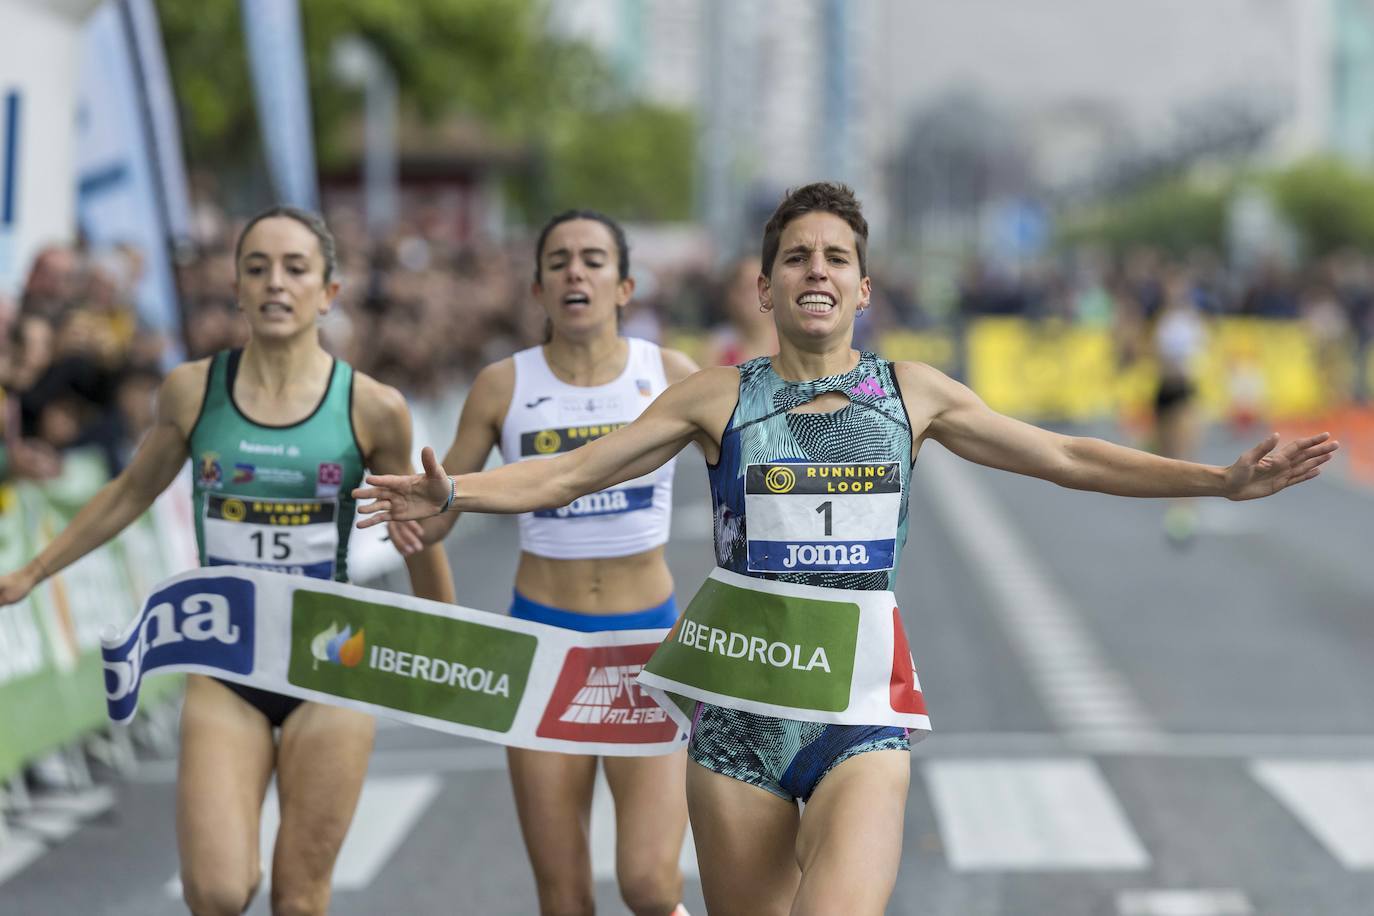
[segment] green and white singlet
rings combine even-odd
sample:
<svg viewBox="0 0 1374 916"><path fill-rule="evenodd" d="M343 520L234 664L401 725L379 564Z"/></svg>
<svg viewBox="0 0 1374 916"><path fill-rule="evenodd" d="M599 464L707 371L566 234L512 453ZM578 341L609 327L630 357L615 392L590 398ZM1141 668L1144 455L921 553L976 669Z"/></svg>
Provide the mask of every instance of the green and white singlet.
<svg viewBox="0 0 1374 916"><path fill-rule="evenodd" d="M222 351L212 358L202 409L190 436L196 532L202 566L235 565L341 581L347 581L347 547L356 505L351 493L362 481L365 463L351 422L353 368L335 359L324 394L314 410L302 421L278 426L255 422L242 413L233 399L233 386L243 351Z"/></svg>

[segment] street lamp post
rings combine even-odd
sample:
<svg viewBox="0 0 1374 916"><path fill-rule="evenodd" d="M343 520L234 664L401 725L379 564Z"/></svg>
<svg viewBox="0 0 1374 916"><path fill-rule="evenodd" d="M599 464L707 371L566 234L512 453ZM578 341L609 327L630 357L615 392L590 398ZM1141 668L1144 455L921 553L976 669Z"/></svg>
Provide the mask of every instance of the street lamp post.
<svg viewBox="0 0 1374 916"><path fill-rule="evenodd" d="M331 50L331 69L341 81L364 91L364 206L366 225L370 236L375 239L385 236L394 224L398 211L397 110L397 89L394 74L376 50L360 37L351 35L336 40Z"/></svg>

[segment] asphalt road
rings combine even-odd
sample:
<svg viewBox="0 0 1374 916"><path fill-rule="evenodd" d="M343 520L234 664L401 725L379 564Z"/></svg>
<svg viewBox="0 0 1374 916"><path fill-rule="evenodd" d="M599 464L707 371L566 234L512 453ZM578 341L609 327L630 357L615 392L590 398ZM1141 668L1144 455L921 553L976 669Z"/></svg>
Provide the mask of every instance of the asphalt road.
<svg viewBox="0 0 1374 916"><path fill-rule="evenodd" d="M1079 493L966 465L931 447L918 463L899 596L935 732L917 747L894 914L1054 916L1153 914L1314 916L1374 913L1374 490L1345 479L1339 468L1301 489L1258 504L1201 503L1197 538L1182 550L1162 535L1163 504ZM383 727L362 804L337 872L333 913L537 913L500 749L403 726ZM83 800L47 799L15 834L43 844L23 867L0 845L0 914L158 914L182 912L174 884L173 761L146 753L134 774ZM450 545L462 603L495 611L506 607L518 545L509 519L462 520ZM711 567L709 507L700 459L688 454L680 463L670 560L684 599ZM593 816L600 911L621 913L607 852L613 844L604 794ZM1227 462L1244 447L1216 434L1205 457ZM689 910L704 913L688 849Z"/></svg>

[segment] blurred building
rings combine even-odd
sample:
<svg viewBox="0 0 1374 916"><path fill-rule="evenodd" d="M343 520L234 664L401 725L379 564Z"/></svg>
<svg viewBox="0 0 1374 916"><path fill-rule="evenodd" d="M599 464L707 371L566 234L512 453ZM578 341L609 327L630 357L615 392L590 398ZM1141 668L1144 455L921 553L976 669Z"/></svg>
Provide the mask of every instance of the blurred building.
<svg viewBox="0 0 1374 916"><path fill-rule="evenodd" d="M859 188L877 233L906 234L926 217L911 207L982 206L989 196L964 201L970 181L996 196L1107 193L1194 162L1248 160L1283 162L1326 149L1374 165L1374 4L1367 0L1196 0L1041 0L1029 5L999 0L868 0L688 0L566 0L553 6L552 27L595 44L608 56L626 91L663 103L696 106L702 117L699 177L702 213L719 237L739 240L741 224L752 228L785 186L822 177L840 177ZM964 184L944 190L911 187L919 174ZM970 130L986 139L988 147L968 147ZM1022 161L1008 181L1008 155ZM928 130L946 128L952 136L929 136Z"/></svg>
<svg viewBox="0 0 1374 916"><path fill-rule="evenodd" d="M412 115L400 117L396 141L398 213L424 213L431 230L454 242L465 243L478 238L500 238L506 233L503 182L508 176L528 174L536 167L532 150L498 137L474 119L455 115L431 125ZM364 160L365 131L361 118L345 130L340 165L321 172L320 182L326 210L342 207L363 212L365 199Z"/></svg>
<svg viewBox="0 0 1374 916"><path fill-rule="evenodd" d="M1331 0L1332 6L1329 16L1322 16L1321 3L1311 4L1316 9L1309 12L1319 41L1329 42L1328 53L1319 57L1330 61L1322 72L1329 76L1329 128L1326 139L1329 147L1353 161L1374 166L1374 5L1366 0Z"/></svg>
<svg viewBox="0 0 1374 916"><path fill-rule="evenodd" d="M745 4L723 0L569 0L553 6L552 26L562 34L591 42L607 56L626 91L659 103L696 108L701 119L698 179L700 210L728 258L739 245L751 244L784 188L825 177L844 180L856 186L870 210L870 220L882 222L882 170L890 112L879 59L874 53L896 0L853 3L842 0L757 0Z"/></svg>

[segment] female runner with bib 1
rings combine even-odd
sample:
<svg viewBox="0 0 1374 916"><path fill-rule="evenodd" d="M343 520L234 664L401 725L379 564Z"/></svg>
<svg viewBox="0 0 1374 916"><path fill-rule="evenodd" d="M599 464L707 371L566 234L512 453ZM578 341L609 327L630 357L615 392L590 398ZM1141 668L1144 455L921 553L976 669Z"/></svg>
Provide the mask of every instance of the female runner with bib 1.
<svg viewBox="0 0 1374 916"><path fill-rule="evenodd" d="M818 653L792 656L790 644L726 632L732 619L778 623L806 619L805 606L846 609L876 624L885 610L888 640L899 632L890 592L906 530L909 480L921 442L933 439L967 460L1080 489L1143 497L1218 495L1237 500L1266 496L1315 476L1337 446L1325 434L1277 446L1273 435L1224 468L1162 458L1095 439L1060 435L999 415L968 389L923 363L892 363L851 348L854 318L870 304L866 264L867 224L849 188L820 182L791 192L770 218L763 237L759 306L774 313L780 352L733 367L706 369L671 387L631 425L536 468L518 465L450 478L425 449L425 475L368 478L364 523L429 516L450 503L459 511L522 512L566 504L580 495L649 473L694 441L705 451L716 514L716 570L689 607L689 617L708 606L718 626L682 625L659 649L646 671L680 647L715 666L745 664L754 683L796 685L817 665L829 672L829 658ZM897 876L910 770L909 733L893 720L927 724L913 678L898 692L897 657L889 650L891 669L854 671L855 682L879 687L882 703L863 707L874 720L837 722L844 708L784 696L772 706L803 704L784 718L698 701L689 745L688 800L706 901L711 914L882 914ZM714 694L729 699L734 685L716 680ZM808 618L838 630L837 617Z"/></svg>
<svg viewBox="0 0 1374 916"><path fill-rule="evenodd" d="M126 470L97 494L35 560L0 580L0 604L17 601L37 584L106 542L143 513L192 457L197 532L201 565L240 565L344 581L354 502L350 492L365 469L404 471L410 467L410 418L403 396L328 355L319 345L317 323L338 292L334 240L318 216L282 206L251 219L236 245L236 295L252 333L246 348L179 365L169 373L160 390L157 421ZM184 900L194 914L241 914L249 905L260 881L259 816L274 770L282 809L270 876L273 913L324 914L330 902L330 877L363 784L374 737L373 718L356 711L314 703L204 676L189 674L181 717L177 799L177 832ZM446 559L438 549L427 549L406 559L416 595L452 603L452 586Z"/></svg>
<svg viewBox="0 0 1374 916"><path fill-rule="evenodd" d="M498 446L506 462L540 474L548 462L634 420L667 387L697 370L688 356L618 333L618 315L633 294L627 243L621 226L601 213L577 210L553 216L538 237L532 293L548 313L548 342L486 367L476 376L444 465L469 473L482 469L493 446ZM664 550L669 530L673 465L670 461L637 478L520 516L520 551L510 615L581 631L670 627L678 615ZM580 914L594 911L594 890L589 848L589 821L597 757L508 748L509 767L522 833L533 866L541 910L544 914ZM604 757L601 762L616 806L616 875L623 900L636 916L668 916L681 900L682 878L678 863L687 820L684 784L685 752L655 757ZM459 514L452 511L425 524L424 540L432 543L449 533ZM398 546L404 551L417 545L402 533Z"/></svg>

